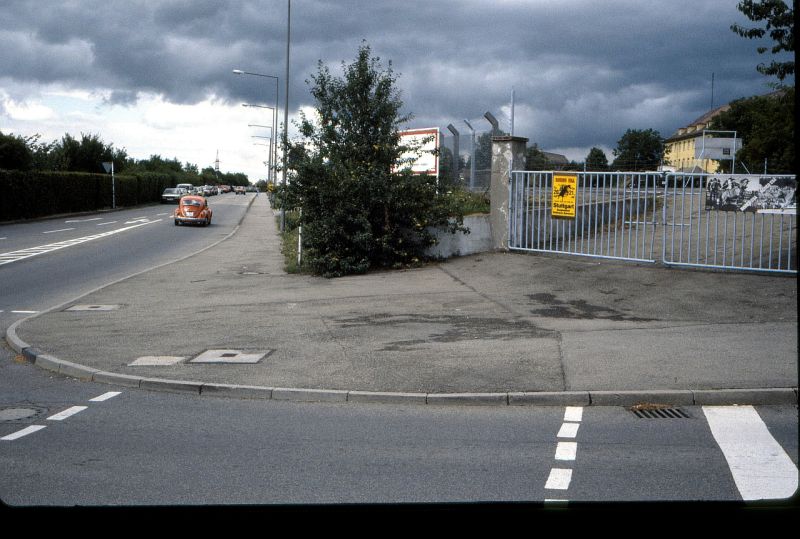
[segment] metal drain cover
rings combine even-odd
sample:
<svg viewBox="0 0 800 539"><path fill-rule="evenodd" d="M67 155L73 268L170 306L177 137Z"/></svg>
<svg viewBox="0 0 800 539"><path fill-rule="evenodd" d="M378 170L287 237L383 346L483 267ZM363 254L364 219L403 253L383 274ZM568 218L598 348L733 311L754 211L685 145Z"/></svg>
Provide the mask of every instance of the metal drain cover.
<svg viewBox="0 0 800 539"><path fill-rule="evenodd" d="M9 422L14 422L34 418L46 412L44 409L24 406L17 407L12 407L0 408L0 421Z"/></svg>
<svg viewBox="0 0 800 539"><path fill-rule="evenodd" d="M255 353L247 353L237 350L207 350L207 351L190 360L189 363L210 363L233 364L252 364L257 363L267 356L271 351Z"/></svg>
<svg viewBox="0 0 800 539"><path fill-rule="evenodd" d="M690 418L691 416L687 412L680 408L666 407L638 408L634 407L631 411L639 418L656 419L677 419Z"/></svg>

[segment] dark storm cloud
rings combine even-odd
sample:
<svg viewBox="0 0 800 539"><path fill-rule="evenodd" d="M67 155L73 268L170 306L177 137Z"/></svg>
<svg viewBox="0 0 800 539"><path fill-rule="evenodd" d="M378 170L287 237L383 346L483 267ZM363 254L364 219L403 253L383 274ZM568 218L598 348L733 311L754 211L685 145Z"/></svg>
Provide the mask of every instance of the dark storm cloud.
<svg viewBox="0 0 800 539"><path fill-rule="evenodd" d="M728 27L735 22L750 24L736 9L736 0L626 1L429 1L377 2L372 0L330 1L295 0L292 4L290 109L312 104L306 80L315 72L320 59L338 76L340 62L352 62L363 39L386 65L392 62L407 110L415 115L415 126L440 126L481 117L487 109L502 119L501 108L509 106L511 87L515 87L518 133L549 147L613 145L626 128L656 128L665 135L705 112L710 105L710 74L715 72L715 105L743 96L767 92L766 79L754 70L764 58L755 53L756 43L736 36ZM156 92L177 103L193 103L213 94L232 103L243 101L272 104L275 99L274 80L232 76L232 68L279 76L282 107L286 28L286 0L60 1L41 2L12 0L0 7L0 72L17 83L54 82L81 89L110 88L109 102L131 104L140 92Z"/></svg>

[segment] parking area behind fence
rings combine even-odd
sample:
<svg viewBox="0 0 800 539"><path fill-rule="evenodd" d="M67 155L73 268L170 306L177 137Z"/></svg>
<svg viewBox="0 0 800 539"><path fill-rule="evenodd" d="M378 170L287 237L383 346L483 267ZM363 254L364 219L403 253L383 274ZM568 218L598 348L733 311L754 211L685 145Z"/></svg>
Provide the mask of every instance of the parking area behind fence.
<svg viewBox="0 0 800 539"><path fill-rule="evenodd" d="M763 272L797 273L796 176L716 175L650 172L626 173L512 171L509 198L509 249L547 252L680 266Z"/></svg>

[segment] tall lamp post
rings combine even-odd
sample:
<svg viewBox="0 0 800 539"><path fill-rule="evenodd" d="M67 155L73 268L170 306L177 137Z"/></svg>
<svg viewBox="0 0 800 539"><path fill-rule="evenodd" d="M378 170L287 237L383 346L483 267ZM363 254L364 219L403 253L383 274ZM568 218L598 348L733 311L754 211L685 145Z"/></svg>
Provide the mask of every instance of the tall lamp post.
<svg viewBox="0 0 800 539"><path fill-rule="evenodd" d="M273 124L272 129L273 135L277 130L277 116L278 110L279 88L279 80L277 76L244 71L234 68L233 73L237 75L249 75L267 78L271 78L275 80L275 107L265 107L273 109ZM270 160L270 162L274 164L276 160L277 149L276 148L277 144L273 144L270 150L272 154ZM273 171L273 179L274 177L274 169Z"/></svg>
<svg viewBox="0 0 800 539"><path fill-rule="evenodd" d="M273 154L273 145L274 131L272 126L267 126L256 124L248 124L248 127L256 127L268 129L270 130L270 137L257 137L260 138L265 138L269 139L268 162L269 160L268 169L268 174L267 179L268 183L272 183L274 178L273 177L273 168L274 163Z"/></svg>
<svg viewBox="0 0 800 539"><path fill-rule="evenodd" d="M269 141L268 144L260 144L268 147L268 161L266 162L268 170L268 183L270 180L270 175L269 173L271 169L272 163L272 145L273 141L272 140L272 136L267 137L261 136L251 136L251 138L267 139Z"/></svg>
<svg viewBox="0 0 800 539"><path fill-rule="evenodd" d="M242 106L246 107L257 108L261 108L268 109L272 110L273 124L275 123L277 114L277 109L268 106L251 104L247 103L243 103ZM259 127L266 127L270 129L274 132L274 127L264 126ZM270 152L274 152L275 150L274 146L271 146ZM258 124L248 124L248 126L253 126ZM274 158L270 160L274 163Z"/></svg>

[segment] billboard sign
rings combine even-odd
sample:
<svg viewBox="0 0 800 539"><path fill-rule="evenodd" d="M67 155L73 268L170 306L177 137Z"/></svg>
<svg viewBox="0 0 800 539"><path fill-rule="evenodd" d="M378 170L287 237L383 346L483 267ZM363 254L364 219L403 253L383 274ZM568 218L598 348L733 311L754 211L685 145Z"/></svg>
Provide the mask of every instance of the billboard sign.
<svg viewBox="0 0 800 539"><path fill-rule="evenodd" d="M796 193L797 181L795 177L739 175L723 174L709 175L706 190L706 210L791 214L796 214Z"/></svg>
<svg viewBox="0 0 800 539"><path fill-rule="evenodd" d="M695 143L695 159L726 160L733 160L737 151L741 150L743 140L740 138L718 138L704 137Z"/></svg>
<svg viewBox="0 0 800 539"><path fill-rule="evenodd" d="M427 128L421 129L404 130L399 132L401 145L413 148L415 149L400 156L403 162L399 169L405 169L410 167L413 174L426 174L438 177L439 173L439 161L438 150L440 142L440 133L438 128Z"/></svg>

